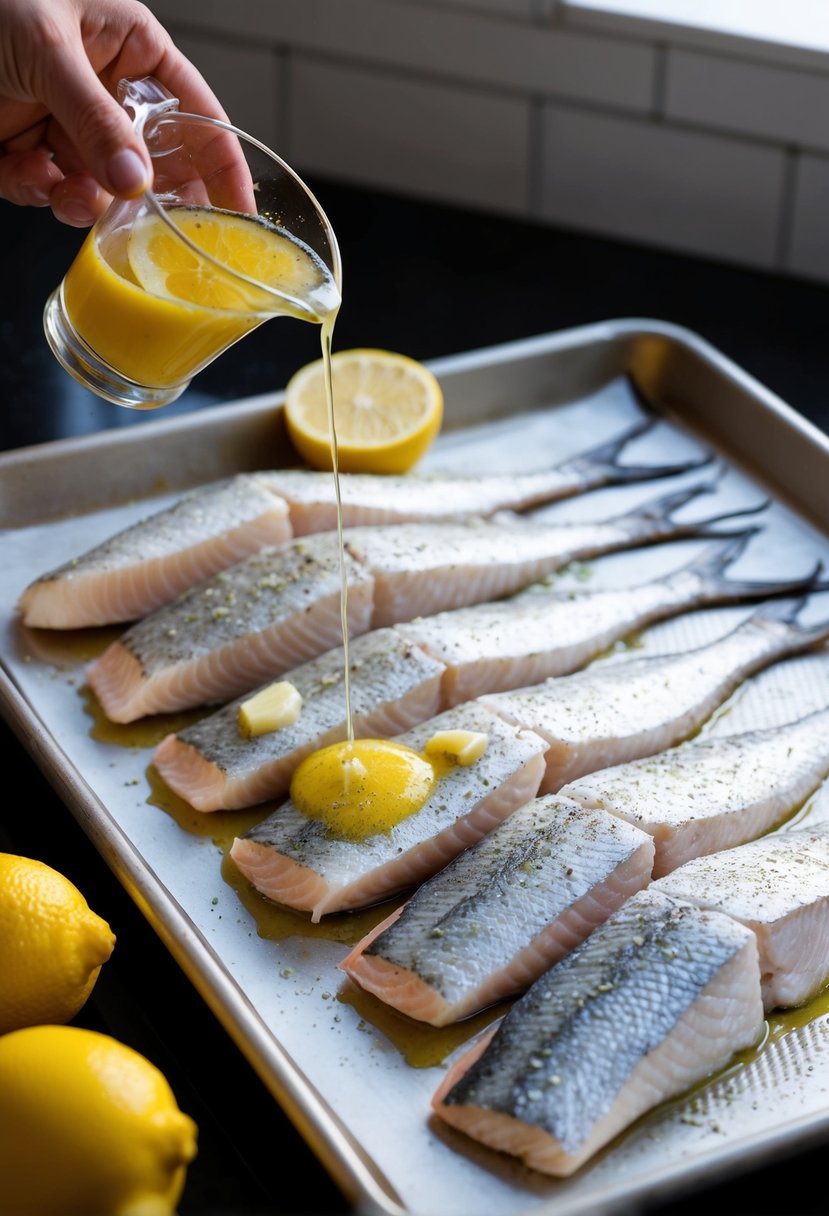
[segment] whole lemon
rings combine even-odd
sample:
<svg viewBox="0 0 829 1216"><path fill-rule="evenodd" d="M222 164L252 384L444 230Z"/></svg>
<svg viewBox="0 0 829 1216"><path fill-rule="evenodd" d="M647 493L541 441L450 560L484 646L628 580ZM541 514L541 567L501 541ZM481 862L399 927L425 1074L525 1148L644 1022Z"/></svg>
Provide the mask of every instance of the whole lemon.
<svg viewBox="0 0 829 1216"><path fill-rule="evenodd" d="M88 998L102 966L112 954L115 938L107 922L92 911L78 889L64 876L41 861L0 852L0 1033L48 1022L62 1024L72 1019Z"/></svg>
<svg viewBox="0 0 829 1216"><path fill-rule="evenodd" d="M0 1035L0 1182L2 1211L18 1216L173 1216L186 1179L186 1166L196 1154L197 1125L179 1109L165 1076L141 1054L108 1035L78 1027L41 1025Z"/></svg>

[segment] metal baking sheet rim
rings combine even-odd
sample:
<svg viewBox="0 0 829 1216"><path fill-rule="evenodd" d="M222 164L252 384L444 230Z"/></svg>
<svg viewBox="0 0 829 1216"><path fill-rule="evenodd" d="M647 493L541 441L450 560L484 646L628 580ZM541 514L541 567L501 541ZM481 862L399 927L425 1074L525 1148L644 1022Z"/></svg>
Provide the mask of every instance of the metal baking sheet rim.
<svg viewBox="0 0 829 1216"><path fill-rule="evenodd" d="M301 1131L345 1194L370 1206L368 1210L402 1216L406 1209L330 1108L272 1036L184 910L158 879L97 797L86 786L5 671L0 668L0 694L12 728L159 937L242 1052Z"/></svg>
<svg viewBox="0 0 829 1216"><path fill-rule="evenodd" d="M400 1216L408 1210L368 1156L268 1030L209 945L68 760L8 674L0 668L0 701L6 719L176 960L350 1200L358 1204L360 1213ZM829 438L694 332L667 323L632 318L600 323L430 361L429 367L448 385L456 374L510 369L517 362L603 354L604 373L595 384L630 368L649 343L639 387L657 397L667 384L668 405L688 405L672 383L665 350L691 360L697 375L728 385L738 406L744 401L754 420L747 451L762 467L764 455L775 465L770 474L791 497L820 487L786 462L794 451L817 467L829 458ZM526 1209L558 1216L620 1211L645 1194L652 1199L681 1183L703 1185L805 1147L829 1128L829 1105L825 1111L789 1121L786 1127L755 1130L693 1160L674 1162L621 1186L604 1186L581 1198L562 1194ZM139 428L62 440L0 455L0 481L13 470L27 470L43 461L64 463L83 453L121 447L129 451L136 439L219 430L271 418L283 395L276 392L172 419L153 421ZM735 414L710 418L702 411L696 422L717 431L726 444L744 439L740 408ZM763 453L755 450L769 429L788 440ZM829 507L813 500L799 504L812 515L825 520ZM797 483L790 482L786 472L796 473ZM762 414L766 427L756 424Z"/></svg>
<svg viewBox="0 0 829 1216"><path fill-rule="evenodd" d="M822 465L829 453L829 437L696 333L681 326L647 318L622 318L506 343L428 361L446 389L446 427L504 416L503 376L529 373L531 390L540 360L553 359L558 366L556 379L545 382L546 404L568 400L568 387L589 375L594 386L630 370L643 393L693 416L698 425L739 454L741 461L776 482L784 493L823 527L829 515L829 480ZM239 470L261 468L265 454L276 456L291 451L277 421L285 393L277 391L173 417L141 420L140 426L114 429L0 453L0 529L43 520L42 478L49 476L51 516L95 510L109 493L121 501L158 493L160 478L165 488L178 490ZM475 409L453 398L453 378L459 376L475 384ZM195 464L190 437L195 430L211 442L208 459L203 451ZM710 389L728 393L728 410L716 411ZM100 482L104 454L109 462L107 490L92 490ZM165 454L146 455L156 440L164 440ZM62 472L70 463L75 473L68 481ZM158 455L168 462L159 476ZM755 425L759 410L765 426Z"/></svg>

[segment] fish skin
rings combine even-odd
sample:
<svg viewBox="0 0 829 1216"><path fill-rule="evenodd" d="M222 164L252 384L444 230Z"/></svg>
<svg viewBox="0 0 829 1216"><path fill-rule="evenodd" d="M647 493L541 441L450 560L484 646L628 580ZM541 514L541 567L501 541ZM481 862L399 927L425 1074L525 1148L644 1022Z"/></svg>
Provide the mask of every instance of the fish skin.
<svg viewBox="0 0 829 1216"><path fill-rule="evenodd" d="M544 971L571 950L651 878L654 849L649 835L603 811L588 810L560 797L548 796L527 803L418 888L410 900L354 947L339 966L355 983L409 1016L443 1027L526 989Z"/></svg>
<svg viewBox="0 0 829 1216"><path fill-rule="evenodd" d="M650 620L709 603L726 602L750 594L744 584L720 577L723 568L742 549L731 540L718 543L675 572L643 584L618 590L563 593L541 583L496 604L457 609L391 628L371 631L351 643L350 690L359 734L395 734L445 709L484 694L571 671L624 634ZM201 811L237 808L282 795L314 727L305 708L293 728L250 740L239 735L235 721L237 701L194 726L164 740L155 758L158 771L176 793ZM341 686L344 651L337 647L305 667L284 673L284 678L312 689L319 679L337 687L338 697L327 696L320 745L346 735L345 701ZM372 664L370 654L379 644L381 654L392 645L401 646L400 671L419 679L427 652L442 677L435 695L415 697L413 685L407 684L405 698L394 712L393 699L405 695L393 664ZM382 713L364 721L362 700L382 706ZM766 592L791 590L791 583L762 584ZM526 602L539 628L531 628L521 607ZM488 627L484 632L477 627L482 619ZM320 706L318 688L313 705Z"/></svg>
<svg viewBox="0 0 829 1216"><path fill-rule="evenodd" d="M744 551L750 534L742 534L722 541L668 574L637 585L611 589L562 592L544 581L532 584L505 601L480 604L416 619L399 627L401 633L445 664L444 689L446 707L480 696L532 686L550 678L573 673L618 640L661 619L707 605L739 603L810 588L816 575L809 573L802 580L779 582L744 582L723 577L723 569Z"/></svg>
<svg viewBox="0 0 829 1216"><path fill-rule="evenodd" d="M244 807L286 794L295 768L308 752L346 738L343 649L338 647L287 672L285 678L296 687L303 700L297 721L280 729L247 739L238 732L238 714L244 695L196 724L166 737L153 753L154 766L171 789L201 812ZM349 648L349 676L353 730L357 737L384 737L399 733L435 715L443 708L439 694L443 666L391 629L380 629L355 638Z"/></svg>
<svg viewBox="0 0 829 1216"><path fill-rule="evenodd" d="M495 1029L455 1062L432 1098L432 1107L443 1120L490 1147L518 1156L531 1168L555 1176L568 1176L641 1115L727 1065L737 1052L757 1044L764 1030L756 937L732 919L649 889L635 894L572 952L542 975L508 1012Z"/></svg>
<svg viewBox="0 0 829 1216"><path fill-rule="evenodd" d="M801 827L779 831L721 853L692 859L652 884L651 889L729 916L752 929L758 940L764 1007L768 1011L802 1005L819 993L829 980L829 828L811 828L806 820Z"/></svg>
<svg viewBox="0 0 829 1216"><path fill-rule="evenodd" d="M337 644L332 586L338 578L339 544L337 534L329 531L260 551L191 590L129 628L87 670L87 680L110 720L124 723L145 715L229 700ZM667 496L610 520L589 524L539 525L518 521L508 524L481 520L462 524L400 525L346 529L343 534L350 637L416 614L509 593L573 560L701 532L706 524L673 522L670 509L701 491L696 488ZM269 582L275 595L264 595Z"/></svg>
<svg viewBox="0 0 829 1216"><path fill-rule="evenodd" d="M628 443L652 428L656 418L647 414L613 438L553 466L512 474L435 474L377 475L352 473L338 475L344 527L416 522L459 522L470 517L489 518L502 511L522 512L604 487L671 476L708 463L711 454L663 465L624 465L619 459ZM266 471L260 474L263 483L287 502L294 535L304 535L337 527L337 494L331 474L304 469Z"/></svg>
<svg viewBox="0 0 829 1216"><path fill-rule="evenodd" d="M659 878L696 857L730 849L758 837L792 815L829 774L829 709L823 709L788 724L731 735L697 737L652 756L590 773L562 787L560 794L589 807L600 807L621 816L653 836L655 844L654 878Z"/></svg>
<svg viewBox="0 0 829 1216"><path fill-rule="evenodd" d="M327 913L374 904L424 880L535 795L543 770L543 741L531 732L517 730L474 703L446 712L396 737L399 742L419 751L436 731L454 729L482 731L488 735L488 745L482 757L470 767L455 767L439 780L423 807L387 831L357 841L340 839L330 834L324 825L301 814L289 800L232 844L229 857L260 893L277 902L310 913L315 924Z"/></svg>
<svg viewBox="0 0 829 1216"><path fill-rule="evenodd" d="M19 597L18 607L25 625L59 629L98 626L137 620L204 579L266 545L279 544L296 536L336 527L336 486L331 474L305 470L262 470L238 475L190 491L170 506L158 510L32 582ZM615 438L549 469L505 476L387 476L340 474L345 524L461 519L479 515L490 516L503 509L523 510L600 487L668 476L708 463L710 455L662 465L621 464L619 458L627 443L654 425L655 417L646 415Z"/></svg>
<svg viewBox="0 0 829 1216"><path fill-rule="evenodd" d="M224 702L333 647L341 638L339 545L335 533L327 533L272 549L264 549L193 589L131 627L87 668L86 679L111 721L122 722L187 706ZM371 620L372 576L345 554L348 583L348 628L355 635L367 632Z"/></svg>
<svg viewBox="0 0 829 1216"><path fill-rule="evenodd" d="M288 506L265 489L254 476L242 474L185 495L174 506L162 509L32 582L19 597L18 609L26 626L55 629L80 628L127 622L146 616L190 587L232 565L266 545L279 545L292 537Z"/></svg>
<svg viewBox="0 0 829 1216"><path fill-rule="evenodd" d="M655 754L689 737L745 679L782 658L797 654L820 642L826 635L826 626L805 629L776 618L763 606L728 634L707 645L684 652L650 656L607 664L599 663L570 675L550 679L531 687L479 697L480 702L512 722L540 733L548 742L546 772L539 793L557 792L570 782L589 773Z"/></svg>

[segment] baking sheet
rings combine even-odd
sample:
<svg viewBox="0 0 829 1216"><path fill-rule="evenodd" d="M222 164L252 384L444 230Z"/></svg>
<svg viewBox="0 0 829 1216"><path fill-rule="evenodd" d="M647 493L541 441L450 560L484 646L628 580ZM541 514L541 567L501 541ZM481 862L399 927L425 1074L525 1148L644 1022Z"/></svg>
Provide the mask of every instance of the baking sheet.
<svg viewBox="0 0 829 1216"><path fill-rule="evenodd" d="M182 489L240 469L275 465L290 457L279 423L280 393L167 422L9 453L0 458L0 559L4 573L0 602L3 712L190 978L360 1211L421 1216L515 1216L549 1211L557 1216L622 1208L648 1195L667 1193L807 1143L829 1127L829 1018L817 1005L802 1025L777 1023L764 1049L700 1093L649 1115L570 1180L548 1179L484 1149L429 1119L429 1101L452 1055L482 1022L477 1018L455 1035L412 1027L351 990L335 965L346 954L349 918L337 917L314 933L287 931L258 910L256 893L241 897L224 862L224 848L251 823L250 812L213 816L163 807L150 765L152 746L172 724L102 734L83 686L85 664L103 643L98 633L69 638L22 629L15 616L15 599L30 580L176 497ZM447 423L422 469L522 469L557 462L626 429L642 408L627 379L628 372L661 418L654 430L631 444L624 458L647 463L710 449L718 458L708 469L657 482L599 491L535 512L545 520L605 519L674 488L706 480L712 488L678 513L683 519L752 508L768 497L762 530L733 568L734 577L786 577L829 559L829 541L819 522L829 517L829 446L825 437L694 334L660 323L632 318L432 362L445 391ZM725 732L783 721L829 703L829 650L783 662L746 683L704 729ZM560 575L561 587L627 585L680 566L709 542L691 539L581 563ZM750 608L703 610L654 627L599 661L624 662L634 655L701 644L733 627ZM802 621L829 616L829 593L813 597ZM804 810L829 806L825 789ZM42 485L50 485L48 517L44 518Z"/></svg>

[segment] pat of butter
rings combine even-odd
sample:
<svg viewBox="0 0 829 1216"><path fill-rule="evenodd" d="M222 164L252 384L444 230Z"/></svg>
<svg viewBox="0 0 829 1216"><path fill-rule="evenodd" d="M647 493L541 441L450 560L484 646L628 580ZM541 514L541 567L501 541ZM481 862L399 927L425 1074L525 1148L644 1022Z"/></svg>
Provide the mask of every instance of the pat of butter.
<svg viewBox="0 0 829 1216"><path fill-rule="evenodd" d="M252 737L278 730L292 724L298 717L302 704L302 698L295 686L288 681L280 681L265 687L240 705L238 713L239 730L245 736Z"/></svg>
<svg viewBox="0 0 829 1216"><path fill-rule="evenodd" d="M488 734L481 732L459 730L437 731L425 745L425 753L433 755L440 754L449 756L462 766L469 766L477 761L483 754L488 744Z"/></svg>

